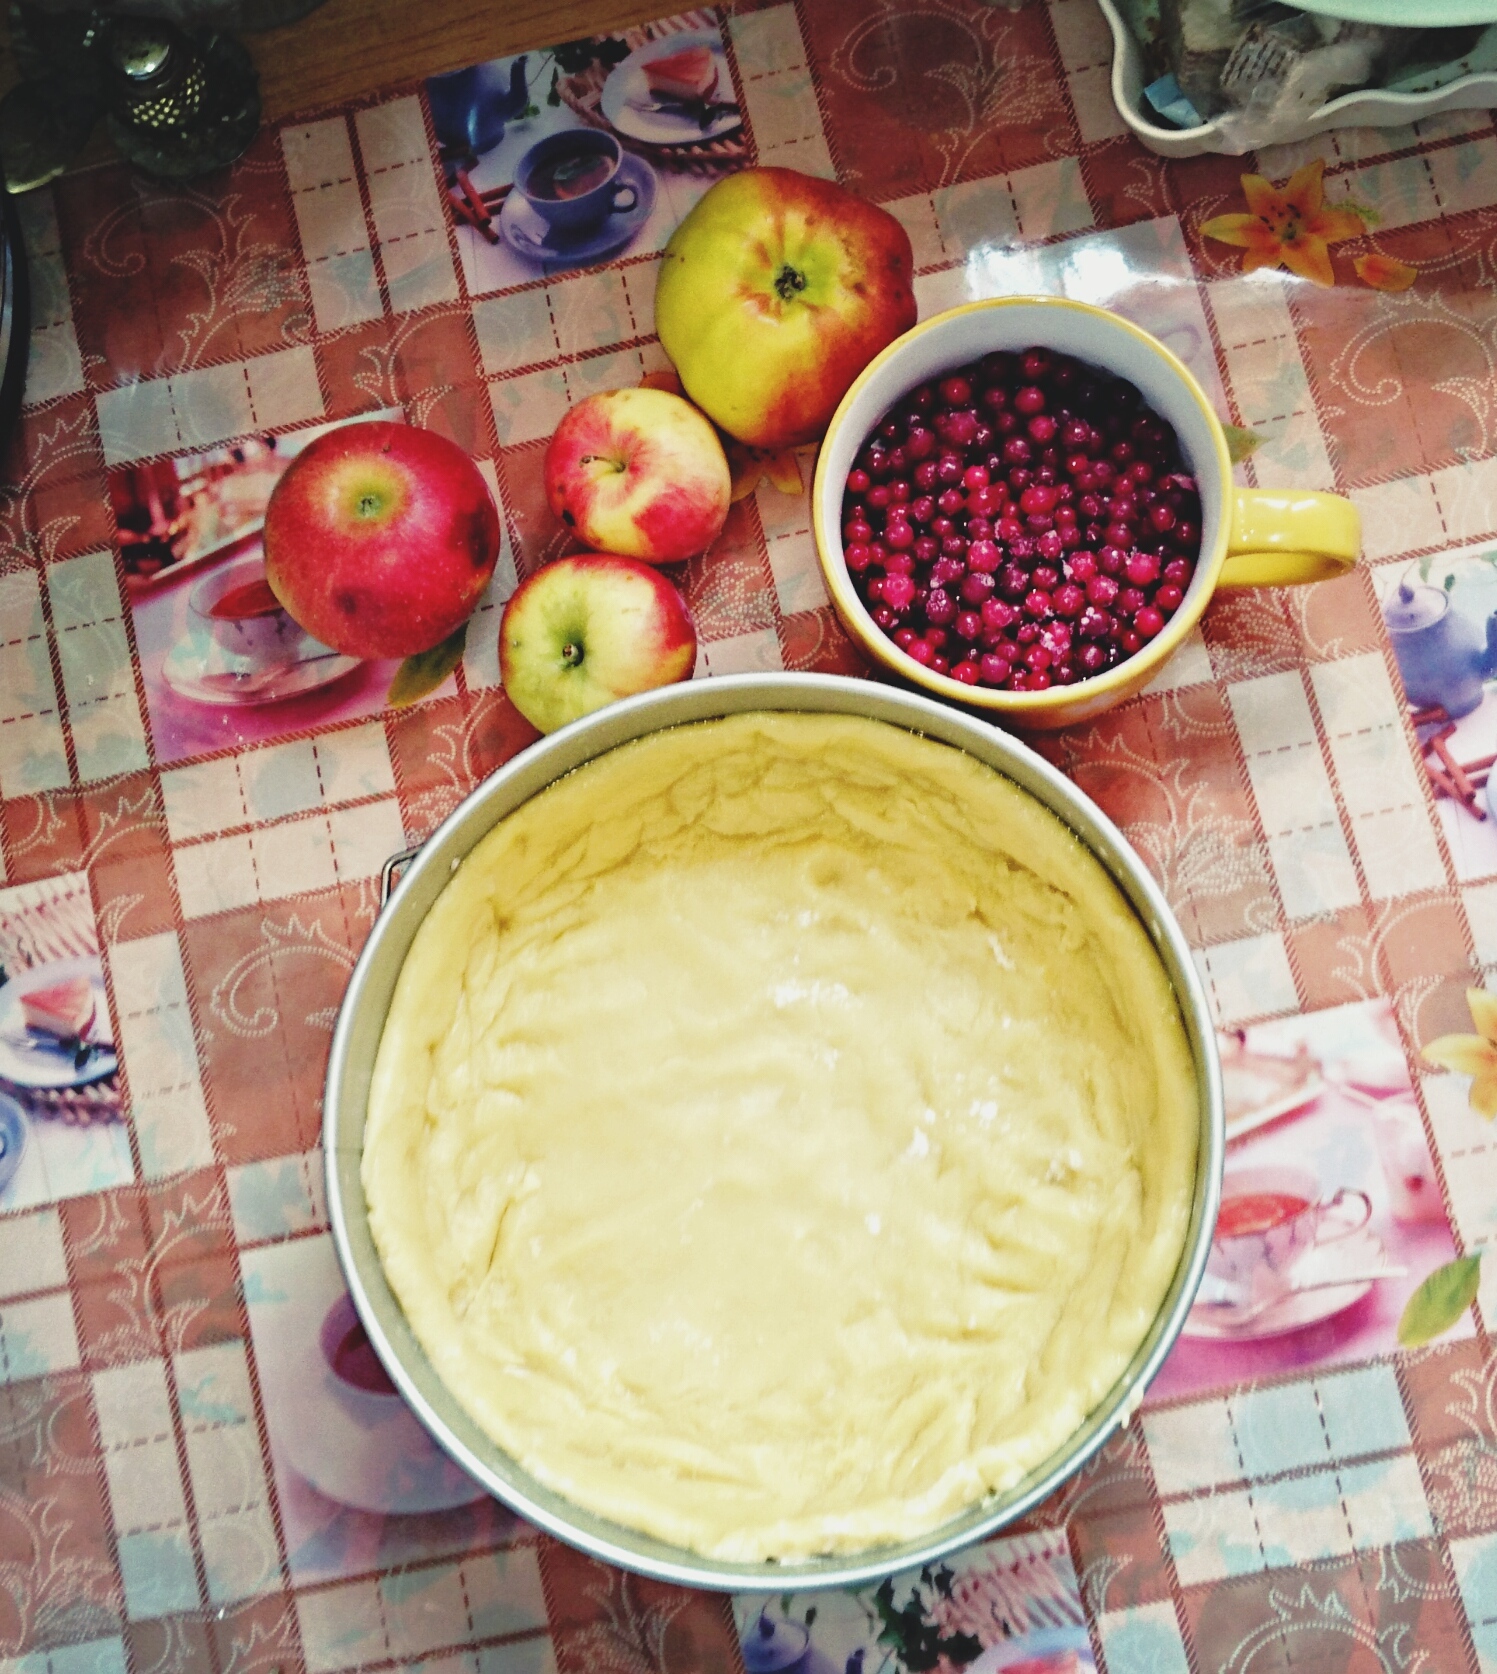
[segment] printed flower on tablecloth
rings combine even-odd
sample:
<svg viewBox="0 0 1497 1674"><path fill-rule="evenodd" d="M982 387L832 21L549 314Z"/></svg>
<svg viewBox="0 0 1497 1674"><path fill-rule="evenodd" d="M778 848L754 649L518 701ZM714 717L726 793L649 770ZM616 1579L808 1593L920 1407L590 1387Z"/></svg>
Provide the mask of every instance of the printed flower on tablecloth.
<svg viewBox="0 0 1497 1674"><path fill-rule="evenodd" d="M1324 288L1335 284L1328 246L1365 233L1370 212L1350 207L1330 207L1325 204L1323 186L1324 160L1316 159L1293 174L1285 186L1279 188L1262 176L1249 174L1240 177L1249 212L1221 215L1201 224L1202 235L1246 250L1241 269L1246 274L1264 267L1281 267ZM1373 267L1374 277L1365 281L1381 289L1404 288L1386 283L1386 269Z"/></svg>
<svg viewBox="0 0 1497 1674"><path fill-rule="evenodd" d="M1378 252L1356 258L1353 264L1357 276L1365 283L1373 288L1387 292L1399 292L1411 288L1418 274L1418 269L1411 264Z"/></svg>
<svg viewBox="0 0 1497 1674"><path fill-rule="evenodd" d="M1467 993L1468 1006L1477 1032L1475 1036L1449 1035L1438 1038L1424 1047L1423 1055L1429 1062L1472 1077L1468 1098L1472 1110L1490 1119L1497 1115L1497 996L1480 989L1469 989Z"/></svg>

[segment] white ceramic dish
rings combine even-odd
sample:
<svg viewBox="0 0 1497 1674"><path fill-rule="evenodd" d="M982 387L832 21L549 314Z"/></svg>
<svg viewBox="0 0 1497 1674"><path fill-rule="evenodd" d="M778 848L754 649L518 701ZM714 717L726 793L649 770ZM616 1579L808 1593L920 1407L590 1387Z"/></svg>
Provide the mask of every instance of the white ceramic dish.
<svg viewBox="0 0 1497 1674"><path fill-rule="evenodd" d="M1391 127L1409 124L1449 110L1497 107L1497 73L1469 74L1431 93L1409 94L1367 89L1346 93L1323 104L1295 133L1283 136L1286 141L1302 139L1333 129L1351 127ZM1113 0L1096 0L1112 31L1114 46L1111 86L1114 103L1131 132L1149 149L1161 155L1184 158L1212 152L1239 155L1245 148L1232 142L1219 119L1191 129L1172 128L1150 120L1143 90L1146 83L1142 51Z"/></svg>
<svg viewBox="0 0 1497 1674"><path fill-rule="evenodd" d="M1288 0L1298 10L1337 19L1362 22L1391 27L1408 25L1410 21L1409 0ZM1450 27L1484 24L1497 21L1497 4L1492 0L1422 0L1418 15L1418 24L1423 27Z"/></svg>

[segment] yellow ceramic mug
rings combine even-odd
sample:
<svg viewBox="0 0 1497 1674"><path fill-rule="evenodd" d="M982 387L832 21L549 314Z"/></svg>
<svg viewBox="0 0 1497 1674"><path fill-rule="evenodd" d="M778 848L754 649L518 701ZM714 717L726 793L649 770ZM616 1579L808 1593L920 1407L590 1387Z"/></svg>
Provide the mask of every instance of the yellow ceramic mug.
<svg viewBox="0 0 1497 1674"><path fill-rule="evenodd" d="M1346 572L1360 551L1360 518L1355 506L1340 496L1312 491L1239 489L1233 482L1223 427L1194 376L1163 344L1126 319L1086 304L1050 297L1013 297L969 304L920 323L877 356L852 384L833 417L818 459L813 495L813 528L833 604L850 633L871 656L899 675L945 698L990 712L999 720L1020 727L1051 729L1088 720L1143 689L1195 626L1216 588L1315 582ZM1202 504L1201 554L1183 602L1157 638L1105 673L1040 692L1015 692L963 684L912 660L876 627L855 590L842 555L841 508L847 476L864 441L889 408L916 387L997 350L1020 350L1033 344L1062 351L1128 380L1175 430L1187 465L1197 480Z"/></svg>

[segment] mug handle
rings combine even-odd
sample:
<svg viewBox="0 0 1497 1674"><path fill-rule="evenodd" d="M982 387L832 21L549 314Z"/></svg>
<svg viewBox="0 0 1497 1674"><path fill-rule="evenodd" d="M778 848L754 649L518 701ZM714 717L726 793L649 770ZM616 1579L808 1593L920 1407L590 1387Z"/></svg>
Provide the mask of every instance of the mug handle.
<svg viewBox="0 0 1497 1674"><path fill-rule="evenodd" d="M1348 1221L1336 1220L1337 1230L1318 1242L1330 1243L1348 1236L1366 1226L1371 1217L1372 1207L1369 1195L1359 1189L1342 1187L1321 1207L1327 1220L1340 1207L1353 1198L1360 1201L1360 1218Z"/></svg>
<svg viewBox="0 0 1497 1674"><path fill-rule="evenodd" d="M1359 509L1343 497L1314 490L1234 489L1226 559L1216 585L1222 588L1299 584L1333 579L1345 573L1356 561L1361 549L1361 525Z"/></svg>
<svg viewBox="0 0 1497 1674"><path fill-rule="evenodd" d="M621 213L633 210L639 201L637 188L631 183L623 183L614 187L611 203L611 213ZM622 195L628 193L628 202L621 201Z"/></svg>

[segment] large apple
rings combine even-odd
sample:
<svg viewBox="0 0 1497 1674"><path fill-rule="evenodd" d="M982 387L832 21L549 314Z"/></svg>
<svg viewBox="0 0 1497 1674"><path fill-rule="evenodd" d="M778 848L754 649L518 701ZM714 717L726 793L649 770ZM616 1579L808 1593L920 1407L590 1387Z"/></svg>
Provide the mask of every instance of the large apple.
<svg viewBox="0 0 1497 1674"><path fill-rule="evenodd" d="M670 563L703 553L722 530L731 501L731 478L723 448L711 424L690 403L668 392L645 387L601 392L583 400L566 414L547 448L544 465L545 488L551 509L590 547L655 563Z"/></svg>
<svg viewBox="0 0 1497 1674"><path fill-rule="evenodd" d="M429 649L451 636L476 608L494 570L500 545L500 518L488 488L472 459L454 443L433 432L398 423L373 421L336 428L315 439L292 461L272 491L264 522L265 569L271 589L291 617L316 639L342 653L359 658L403 658Z"/></svg>
<svg viewBox="0 0 1497 1674"><path fill-rule="evenodd" d="M694 668L697 642L693 620L679 592L663 574L644 562L622 555L591 553L558 559L529 575L508 601L501 620L499 646L502 683L515 707L541 732L550 732L619 698L689 678Z"/></svg>
<svg viewBox="0 0 1497 1674"><path fill-rule="evenodd" d="M666 247L656 293L656 329L689 397L728 434L756 448L778 449L819 440L842 395L875 354L916 323L909 235L892 215L830 182L778 167L731 174L713 186L681 222Z"/></svg>

